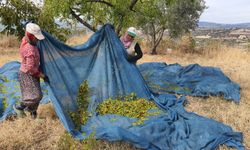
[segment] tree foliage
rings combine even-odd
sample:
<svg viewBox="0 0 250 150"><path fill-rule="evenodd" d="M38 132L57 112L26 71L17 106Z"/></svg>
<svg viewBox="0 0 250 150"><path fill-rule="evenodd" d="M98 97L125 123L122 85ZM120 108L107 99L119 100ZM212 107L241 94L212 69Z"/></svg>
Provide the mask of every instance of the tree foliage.
<svg viewBox="0 0 250 150"><path fill-rule="evenodd" d="M142 7L141 12L139 12L137 24L140 28L142 28L143 33L149 36L150 37L150 41L152 48L151 52L152 54L156 54L156 48L159 44L163 36L164 32L167 28L170 1L168 0L153 0L149 1L145 1L142 5Z"/></svg>
<svg viewBox="0 0 250 150"><path fill-rule="evenodd" d="M69 30L61 28L55 22L54 16L52 16L46 12L42 10L42 8L36 5L31 1L27 0L8 0L0 2L0 14L1 22L5 27L5 28L4 32L8 34L14 34L18 36L20 39L24 34L23 25L25 22L32 21L40 25L41 28L46 31L49 32L60 39L61 40L65 40L66 36L69 32Z"/></svg>
<svg viewBox="0 0 250 150"><path fill-rule="evenodd" d="M73 19L79 22L88 28L93 31L96 31L99 24L110 23L114 25L116 29L117 33L120 33L121 29L133 24L133 19L135 14L135 10L134 9L137 4L137 0L124 1L110 0L67 0L63 1L55 0L45 0L45 7L46 11L53 15L57 17L61 17L66 20L69 19ZM60 5L58 5L59 3L60 1Z"/></svg>
<svg viewBox="0 0 250 150"><path fill-rule="evenodd" d="M151 44L151 54L157 54L156 49L163 37L165 31L168 30L170 37L177 37L185 33L186 33L195 28L199 18L205 7L203 0L184 0L186 1L180 0L149 0L151 1L146 1L142 4L142 8L140 14L142 15L138 15L138 23L137 21L138 26L142 28L145 34L149 35Z"/></svg>
<svg viewBox="0 0 250 150"><path fill-rule="evenodd" d="M169 10L168 21L168 26L169 32L171 37L177 37L184 34L188 33L192 30L194 30L197 25L200 16L205 8L206 8L204 0L184 0L186 1L180 0L174 0Z"/></svg>
<svg viewBox="0 0 250 150"><path fill-rule="evenodd" d="M205 7L204 0L136 0L129 0L123 1L119 0L66 0L62 1L58 0L44 0L43 8L40 8L30 1L26 0L6 0L6 3L1 3L0 13L1 21L6 27L6 32L19 35L19 36L23 35L21 23L22 22L30 20L34 20L43 28L47 31L55 35L61 39L65 38L64 36L68 31L59 27L59 26L55 24L55 18L59 18L62 20L70 22L74 21L82 24L92 31L96 31L98 25L108 23L113 24L119 36L128 26L135 26L142 29L143 33L149 35L151 44L151 53L156 55L156 49L162 39L164 32L168 31L171 37L177 37L195 28L195 27L202 12Z"/></svg>
<svg viewBox="0 0 250 150"><path fill-rule="evenodd" d="M184 33L189 31L195 27L200 15L205 7L204 4L204 0L139 0L125 0L127 1L117 0L67 0L63 1L55 0L45 0L45 10L54 16L59 17L66 20L68 19L72 19L82 24L91 30L96 31L98 24L110 23L113 24L118 34L123 30L130 26L136 26L142 29L142 31L150 36L150 40L152 44L152 53L155 54L156 53L156 49L162 39L164 33L167 29L172 37L176 37Z"/></svg>

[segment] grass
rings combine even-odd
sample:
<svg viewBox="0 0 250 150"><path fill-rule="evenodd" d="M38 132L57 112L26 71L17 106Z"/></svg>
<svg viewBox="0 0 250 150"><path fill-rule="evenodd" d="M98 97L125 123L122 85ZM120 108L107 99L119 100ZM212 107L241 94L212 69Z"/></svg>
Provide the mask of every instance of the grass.
<svg viewBox="0 0 250 150"><path fill-rule="evenodd" d="M234 81L240 84L241 88L241 101L239 105L229 101L227 101L219 97L210 97L205 99L194 97L187 97L189 102L186 108L189 111L194 112L200 115L217 120L230 126L236 131L243 132L244 138L244 143L246 149L250 149L250 80L250 52L245 50L229 47L222 45L207 45L204 49L202 53L196 54L185 53L180 50L173 49L171 53L164 53L167 55L151 55L145 54L139 62L140 63L156 61L161 62L166 62L167 64L178 63L182 65L197 63L203 66L209 66L218 67L229 77ZM0 149L58 149L57 144L61 137L65 136L65 132L64 128L56 116L52 106L50 105L41 105L39 108L39 120L33 120L29 117L12 121L5 121L0 123ZM119 149L134 150L135 148L129 144L124 142L116 142L112 143L104 141L96 141L94 149L106 149L117 150ZM6 52L1 52L0 66L9 61L19 60L18 51L18 47L4 48ZM84 36L80 38L75 38L75 40L68 41L68 44L73 45L80 44L88 39ZM230 150L225 146L220 146L219 150ZM145 51L149 50L145 47L141 48ZM159 50L164 52L164 48Z"/></svg>
<svg viewBox="0 0 250 150"><path fill-rule="evenodd" d="M17 37L12 35L10 35L0 34L0 40L1 38L0 43L0 47L1 49L8 48L14 48L19 46L19 41Z"/></svg>
<svg viewBox="0 0 250 150"><path fill-rule="evenodd" d="M0 123L0 134L1 132L0 141L0 149L4 150L7 149L7 150L14 149L12 150L18 149L22 150L29 149L56 149L57 146L57 142L60 138L63 133L64 135L64 130L62 125L55 115L53 108L51 105L42 105L39 109L39 118L41 119L34 120L29 117L17 119L14 121L5 121Z"/></svg>
<svg viewBox="0 0 250 150"><path fill-rule="evenodd" d="M75 45L81 44L87 41L91 35L92 34L83 35L85 34L81 34L77 36L74 36L70 38L66 41L66 44L74 46Z"/></svg>
<svg viewBox="0 0 250 150"><path fill-rule="evenodd" d="M215 97L209 97L208 99L204 99L195 97L189 97L187 98L190 103L186 107L187 110L199 114L199 115L208 117L224 123L232 127L236 131L243 132L244 138L244 144L246 147L246 149L250 149L250 99L250 77L249 79L250 71L250 51L223 46L222 45L217 51L213 50L205 53L201 55L199 54L192 54L180 53L180 51L174 52L163 56L159 55L155 56L149 55L145 55L143 59L139 63L155 61L162 62L166 62L167 64L178 63L185 65L197 63L203 66L209 66L218 67L231 79L241 85L241 100L239 105L229 101L224 100L223 98ZM227 147L223 146L219 148L222 150L227 150Z"/></svg>
<svg viewBox="0 0 250 150"><path fill-rule="evenodd" d="M1 66L7 62L13 61L15 60L19 60L19 56L18 49L20 42L17 37L13 36L9 36L1 34L0 35L0 58L1 56L0 62L0 66Z"/></svg>

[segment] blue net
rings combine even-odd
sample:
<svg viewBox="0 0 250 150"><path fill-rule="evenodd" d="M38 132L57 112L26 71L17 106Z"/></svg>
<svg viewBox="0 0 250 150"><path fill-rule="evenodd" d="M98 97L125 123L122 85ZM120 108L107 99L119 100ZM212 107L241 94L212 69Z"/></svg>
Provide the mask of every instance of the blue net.
<svg viewBox="0 0 250 150"><path fill-rule="evenodd" d="M149 67L151 64L141 64L138 69L136 65L132 64L127 61L127 54L111 25L105 25L102 29L95 33L85 44L74 47L68 46L60 42L44 31L46 39L40 42L38 46L41 51L41 64L43 71L49 78L49 82L42 86L45 91L44 103L49 98L45 96L47 91L50 99L54 106L56 113L66 129L70 133L76 138L82 140L94 132L97 139L104 139L110 141L127 141L139 148L148 149L174 149L178 150L189 149L215 149L221 144L225 144L229 146L233 146L239 149L244 149L242 142L242 134L238 132L234 132L230 127L219 122L185 111L183 104L185 101L185 97L178 98L174 95L167 93L170 92L195 95L195 90L199 92L198 87L207 86L203 81L206 80L210 81L214 78L215 86L219 82L231 87L235 92L237 96L229 95L224 97L230 99L239 100L239 86L233 83L216 68L204 68L197 65L185 67L177 65L168 67L164 64L158 63L152 64L159 67L160 68L156 74L159 78L155 78L150 72L156 72L154 67ZM136 126L132 124L138 119L113 114L99 115L96 111L97 106L106 99L122 95L127 95L135 92L137 96L154 102L162 111L160 115L148 117L143 124ZM67 112L77 110L77 98L79 86L84 80L88 80L90 100L88 110L91 115L86 124L81 126L80 130L76 129L75 125ZM0 69L1 76L0 81L2 87L8 86L13 87L17 85L17 72L20 64L16 62L11 62ZM10 92L8 90L0 93L1 104L0 109L2 112L0 116L3 120L5 115L13 111L10 106L16 101L18 97L12 99ZM206 96L215 92L206 87L196 96ZM9 106L5 109L3 97L7 98ZM164 71L170 71L168 76L170 80L164 75ZM220 90L218 93L227 95L222 90L217 86ZM199 77L196 83L192 76ZM159 82L168 82L166 87ZM167 88L173 84L177 87L172 88ZM6 82L7 78L14 81ZM210 73L213 77L207 79ZM17 92L13 91L14 94L21 95ZM152 86L155 82L156 86ZM177 74L178 77L173 77Z"/></svg>
<svg viewBox="0 0 250 150"><path fill-rule="evenodd" d="M214 96L224 96L225 99L235 101L233 102L240 103L240 86L236 83L233 82L226 76L223 73L219 68L209 67L201 67L200 65L196 64L189 65L184 67L178 64L171 64L169 65L165 63L150 62L152 63L145 63L138 66L139 69L151 91L155 93L169 93L187 95L198 96L203 97L207 97L211 95Z"/></svg>

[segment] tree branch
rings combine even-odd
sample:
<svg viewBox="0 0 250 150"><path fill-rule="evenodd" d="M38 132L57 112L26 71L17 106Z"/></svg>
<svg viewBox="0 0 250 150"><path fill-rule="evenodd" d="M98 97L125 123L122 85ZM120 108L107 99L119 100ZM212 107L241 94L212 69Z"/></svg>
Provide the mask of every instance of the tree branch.
<svg viewBox="0 0 250 150"><path fill-rule="evenodd" d="M123 13L121 13L119 23L118 22L116 33L119 35L122 28L122 24L124 20L125 14ZM133 8L137 2L139 0L132 0L129 6L128 5L128 9L131 11L134 11L135 12L135 10L133 10Z"/></svg>
<svg viewBox="0 0 250 150"><path fill-rule="evenodd" d="M117 26L116 32L119 36L120 34L120 32L122 28L123 18L124 20L124 15L121 15L120 18L119 22Z"/></svg>
<svg viewBox="0 0 250 150"><path fill-rule="evenodd" d="M162 29L160 33L160 34L156 40L156 45L157 47L162 39L165 29Z"/></svg>
<svg viewBox="0 0 250 150"><path fill-rule="evenodd" d="M80 9L75 7L73 7L69 8L77 12L80 12Z"/></svg>
<svg viewBox="0 0 250 150"><path fill-rule="evenodd" d="M106 1L102 0L90 0L86 2L96 2L106 4L108 6L113 7L113 4L110 3Z"/></svg>
<svg viewBox="0 0 250 150"><path fill-rule="evenodd" d="M80 15L77 15L75 11L71 8L70 7L70 11L71 15L81 23L92 31L94 32L97 30L95 28L88 23L82 19L81 20Z"/></svg>
<svg viewBox="0 0 250 150"><path fill-rule="evenodd" d="M130 9L128 10L134 11L133 8L138 1L139 0L132 0L128 8Z"/></svg>

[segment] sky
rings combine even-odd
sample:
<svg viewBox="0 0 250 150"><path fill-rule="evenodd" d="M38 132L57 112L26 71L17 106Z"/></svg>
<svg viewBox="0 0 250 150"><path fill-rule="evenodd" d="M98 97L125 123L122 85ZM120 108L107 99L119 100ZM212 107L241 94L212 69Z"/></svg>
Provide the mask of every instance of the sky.
<svg viewBox="0 0 250 150"><path fill-rule="evenodd" d="M200 21L206 21L211 22L228 24L245 23L250 23L250 0L204 0L206 3L206 5L208 8L204 10L204 11L200 18ZM38 3L44 0L30 0L32 1Z"/></svg>
<svg viewBox="0 0 250 150"><path fill-rule="evenodd" d="M250 0L205 0L206 4L206 5L208 8L204 10L204 11L200 18L200 21L204 21L220 23L232 24L239 23L246 23L246 22L250 23Z"/></svg>

